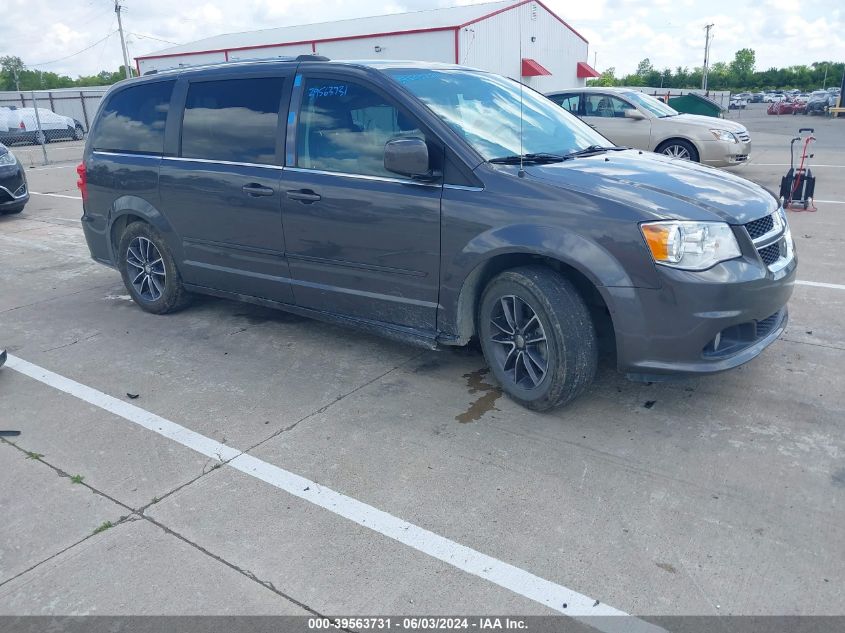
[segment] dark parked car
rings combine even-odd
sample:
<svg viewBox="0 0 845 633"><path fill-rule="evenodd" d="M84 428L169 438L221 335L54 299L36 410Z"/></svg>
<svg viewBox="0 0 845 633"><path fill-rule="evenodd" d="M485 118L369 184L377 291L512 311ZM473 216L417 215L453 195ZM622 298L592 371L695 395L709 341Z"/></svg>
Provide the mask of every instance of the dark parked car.
<svg viewBox="0 0 845 633"><path fill-rule="evenodd" d="M464 345L476 336L495 377L512 399L535 410L569 402L587 388L597 368L597 331L614 343L618 368L637 380L727 370L754 358L783 332L796 266L792 238L779 202L763 189L739 177L686 161L617 147L556 104L504 77L456 66L408 62L336 62L306 55L295 60L227 64L163 72L116 84L103 99L78 169L84 209L82 223L92 257L119 270L130 294L142 309L160 314L181 308L193 292L249 301L362 328L428 347Z"/></svg>
<svg viewBox="0 0 845 633"><path fill-rule="evenodd" d="M805 114L825 114L829 106L830 93L825 90L818 91L814 91L810 96L806 104Z"/></svg>
<svg viewBox="0 0 845 633"><path fill-rule="evenodd" d="M13 214L20 213L24 208L29 198L26 176L22 166L11 151L0 142L0 214Z"/></svg>

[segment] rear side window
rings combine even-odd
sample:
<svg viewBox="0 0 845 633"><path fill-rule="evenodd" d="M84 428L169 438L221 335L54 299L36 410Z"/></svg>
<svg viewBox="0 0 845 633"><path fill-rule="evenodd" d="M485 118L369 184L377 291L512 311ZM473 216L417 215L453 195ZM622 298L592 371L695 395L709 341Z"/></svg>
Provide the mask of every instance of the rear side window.
<svg viewBox="0 0 845 633"><path fill-rule="evenodd" d="M165 125L172 92L175 81L161 81L144 83L123 89L111 96L101 112L93 133L92 146L95 150L103 150L147 154L159 154L163 153Z"/></svg>
<svg viewBox="0 0 845 633"><path fill-rule="evenodd" d="M551 97L552 101L553 101L571 113L578 114L580 99L580 93L573 94L557 95Z"/></svg>
<svg viewBox="0 0 845 633"><path fill-rule="evenodd" d="M275 164L278 117L284 79L280 77L257 78L196 82L190 84L183 117L181 151L181 157L265 164Z"/></svg>

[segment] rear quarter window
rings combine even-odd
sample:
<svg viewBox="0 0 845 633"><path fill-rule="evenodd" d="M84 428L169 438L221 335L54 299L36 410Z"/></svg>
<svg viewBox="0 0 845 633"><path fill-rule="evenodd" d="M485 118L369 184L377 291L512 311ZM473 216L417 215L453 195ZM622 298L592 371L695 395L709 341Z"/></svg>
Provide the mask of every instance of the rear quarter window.
<svg viewBox="0 0 845 633"><path fill-rule="evenodd" d="M94 150L116 151L129 153L158 154L163 153L165 126L175 80L155 82L147 82L125 88L111 95L101 111L92 134L91 144Z"/></svg>

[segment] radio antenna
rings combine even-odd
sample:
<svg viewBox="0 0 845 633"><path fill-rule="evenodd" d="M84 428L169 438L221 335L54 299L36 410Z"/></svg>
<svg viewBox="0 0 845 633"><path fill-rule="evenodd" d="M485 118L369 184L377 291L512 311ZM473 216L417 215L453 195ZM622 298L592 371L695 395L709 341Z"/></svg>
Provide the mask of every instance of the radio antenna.
<svg viewBox="0 0 845 633"><path fill-rule="evenodd" d="M518 175L521 178L525 176L524 163L523 131L523 87L521 70L522 60L522 36L521 19L522 9L525 4L517 5L518 17L519 56L519 66L520 70L519 75L520 107L520 128L519 126L520 163Z"/></svg>

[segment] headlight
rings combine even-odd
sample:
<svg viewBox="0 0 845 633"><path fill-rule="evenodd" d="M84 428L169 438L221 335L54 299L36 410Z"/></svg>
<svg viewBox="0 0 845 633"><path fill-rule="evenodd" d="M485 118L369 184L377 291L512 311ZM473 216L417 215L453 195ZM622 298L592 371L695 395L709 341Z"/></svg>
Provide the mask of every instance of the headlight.
<svg viewBox="0 0 845 633"><path fill-rule="evenodd" d="M718 140L728 142L738 143L739 142L736 136L731 132L726 130L714 129L709 130L714 136Z"/></svg>
<svg viewBox="0 0 845 633"><path fill-rule="evenodd" d="M13 165L17 162L15 157L12 153L8 151L0 155L0 166L4 166Z"/></svg>
<svg viewBox="0 0 845 633"><path fill-rule="evenodd" d="M660 221L641 224L640 227L653 258L656 263L676 268L699 271L707 269L720 262L735 258L741 255L737 241L729 224L718 222Z"/></svg>

